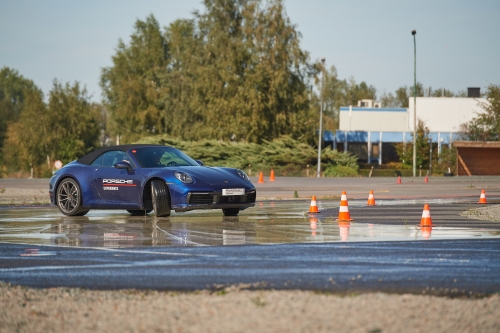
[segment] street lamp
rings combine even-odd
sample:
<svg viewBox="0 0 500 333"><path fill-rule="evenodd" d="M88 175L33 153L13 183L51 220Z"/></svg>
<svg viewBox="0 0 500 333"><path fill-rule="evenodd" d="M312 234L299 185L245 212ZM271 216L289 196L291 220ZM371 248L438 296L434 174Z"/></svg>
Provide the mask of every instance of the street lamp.
<svg viewBox="0 0 500 333"><path fill-rule="evenodd" d="M324 79L325 75L324 71L325 67L324 69L325 58L321 58L322 64L322 79L320 93L320 117L319 130L318 151L317 173L317 178L320 178L321 174L321 153L322 131L322 123L323 105L323 101Z"/></svg>
<svg viewBox="0 0 500 333"><path fill-rule="evenodd" d="M413 177L416 177L416 39L415 34L416 36L416 30L412 30L411 32L414 38L414 123L413 144Z"/></svg>

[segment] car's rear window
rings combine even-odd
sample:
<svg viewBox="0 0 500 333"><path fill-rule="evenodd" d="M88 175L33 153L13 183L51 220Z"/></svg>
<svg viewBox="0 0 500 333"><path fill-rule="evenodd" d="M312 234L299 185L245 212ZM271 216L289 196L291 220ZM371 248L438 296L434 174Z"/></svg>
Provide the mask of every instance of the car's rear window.
<svg viewBox="0 0 500 333"><path fill-rule="evenodd" d="M145 147L129 150L136 158L141 166L145 168L172 167L179 166L200 166L197 162L182 152L175 148L169 147Z"/></svg>

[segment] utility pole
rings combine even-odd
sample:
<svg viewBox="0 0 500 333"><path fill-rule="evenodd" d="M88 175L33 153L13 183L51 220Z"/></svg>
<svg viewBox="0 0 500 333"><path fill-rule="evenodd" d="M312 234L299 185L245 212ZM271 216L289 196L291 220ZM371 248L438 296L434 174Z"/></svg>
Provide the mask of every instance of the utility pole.
<svg viewBox="0 0 500 333"><path fill-rule="evenodd" d="M323 106L323 102L324 96L323 98L324 82L325 73L324 70L325 58L321 58L322 64L322 79L320 93L320 115L319 130L318 151L317 175L317 178L320 178L321 174L321 153L322 131L322 122Z"/></svg>
<svg viewBox="0 0 500 333"><path fill-rule="evenodd" d="M412 30L412 34L414 38L414 121L413 142L413 177L416 177L416 122L417 124L416 117L416 39L415 34L416 36L416 30Z"/></svg>

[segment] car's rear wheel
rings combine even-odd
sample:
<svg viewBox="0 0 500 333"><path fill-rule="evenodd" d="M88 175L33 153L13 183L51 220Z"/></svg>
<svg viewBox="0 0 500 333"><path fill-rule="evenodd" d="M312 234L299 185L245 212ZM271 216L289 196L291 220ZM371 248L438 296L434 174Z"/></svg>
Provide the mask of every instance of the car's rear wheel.
<svg viewBox="0 0 500 333"><path fill-rule="evenodd" d="M127 210L127 212L128 212L133 216L144 216L152 211L153 210Z"/></svg>
<svg viewBox="0 0 500 333"><path fill-rule="evenodd" d="M84 209L82 206L82 197L81 193L80 188L76 181L70 178L65 178L59 185L57 189L57 205L60 210L64 215L73 216L82 216L86 214L89 210Z"/></svg>
<svg viewBox="0 0 500 333"><path fill-rule="evenodd" d="M224 216L236 216L238 215L240 210L236 208L230 208L228 209L222 209Z"/></svg>
<svg viewBox="0 0 500 333"><path fill-rule="evenodd" d="M154 213L155 211L155 216L159 217L163 217L170 216L171 209L170 204L170 195L169 190L165 182L160 180L153 180L151 183L151 194Z"/></svg>

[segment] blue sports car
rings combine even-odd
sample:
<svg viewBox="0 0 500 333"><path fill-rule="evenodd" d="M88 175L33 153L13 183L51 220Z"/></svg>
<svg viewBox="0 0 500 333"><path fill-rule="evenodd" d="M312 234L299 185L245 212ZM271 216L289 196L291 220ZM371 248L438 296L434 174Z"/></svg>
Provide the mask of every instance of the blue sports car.
<svg viewBox="0 0 500 333"><path fill-rule="evenodd" d="M83 216L91 209L123 209L134 215L144 215L152 211L159 217L169 216L172 210L179 212L202 209L222 209L224 215L231 216L237 215L239 211L254 206L256 198L256 189L244 171L233 168L204 166L202 162L194 160L176 148L159 145L136 144L100 148L66 165L55 173L51 179L49 192L52 205L57 205L63 214L71 216Z"/></svg>

